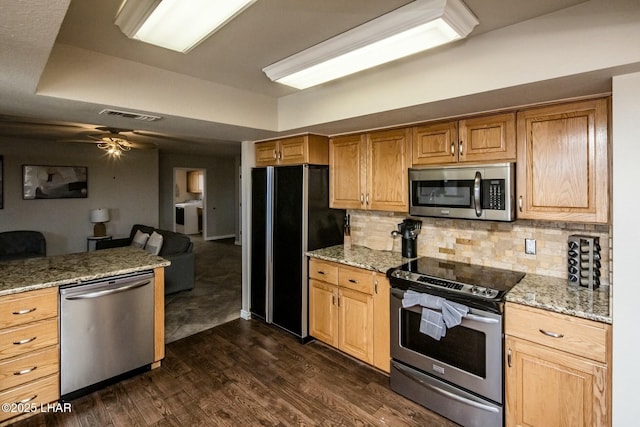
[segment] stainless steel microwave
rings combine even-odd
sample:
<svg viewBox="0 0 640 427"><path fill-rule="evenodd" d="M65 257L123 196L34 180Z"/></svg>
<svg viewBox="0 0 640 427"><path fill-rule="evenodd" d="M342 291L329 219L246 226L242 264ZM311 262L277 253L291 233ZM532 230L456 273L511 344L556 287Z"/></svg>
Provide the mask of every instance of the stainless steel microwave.
<svg viewBox="0 0 640 427"><path fill-rule="evenodd" d="M499 164L441 166L409 169L410 215L498 221L515 221L515 163L497 163Z"/></svg>

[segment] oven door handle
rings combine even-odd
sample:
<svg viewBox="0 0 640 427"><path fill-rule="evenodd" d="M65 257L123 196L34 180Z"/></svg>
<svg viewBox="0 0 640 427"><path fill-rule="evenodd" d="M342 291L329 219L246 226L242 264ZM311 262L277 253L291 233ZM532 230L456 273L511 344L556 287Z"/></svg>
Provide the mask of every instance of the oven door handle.
<svg viewBox="0 0 640 427"><path fill-rule="evenodd" d="M499 413L499 409L476 401L471 400L440 388L428 383L420 378L408 369L400 364L393 363L393 366L401 373L410 379L415 381L437 393L466 405L474 407L488 412Z"/></svg>
<svg viewBox="0 0 640 427"><path fill-rule="evenodd" d="M499 324L499 319L488 317L470 313L468 313L462 318L467 320L487 324ZM402 300L404 296L405 291L397 288L391 288L391 295L397 299ZM412 312L420 314L422 307L418 306L414 306L410 307L403 307L404 310L412 311Z"/></svg>

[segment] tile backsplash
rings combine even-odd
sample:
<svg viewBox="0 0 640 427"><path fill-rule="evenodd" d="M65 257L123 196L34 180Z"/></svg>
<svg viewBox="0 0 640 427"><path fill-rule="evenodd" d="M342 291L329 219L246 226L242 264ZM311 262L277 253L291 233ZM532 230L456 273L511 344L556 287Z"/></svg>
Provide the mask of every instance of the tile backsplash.
<svg viewBox="0 0 640 427"><path fill-rule="evenodd" d="M411 217L422 221L422 228L418 240L418 255L508 269L561 278L567 278L567 240L570 235L579 234L599 237L601 248L601 285L606 286L611 284L610 263L611 245L609 225L519 220L511 223L433 218ZM353 244L386 250L401 252L401 239L391 237L391 231L397 230L397 224L409 216L384 212L370 212L354 210L348 212L351 216L351 234ZM525 254L525 238L536 240L536 255Z"/></svg>

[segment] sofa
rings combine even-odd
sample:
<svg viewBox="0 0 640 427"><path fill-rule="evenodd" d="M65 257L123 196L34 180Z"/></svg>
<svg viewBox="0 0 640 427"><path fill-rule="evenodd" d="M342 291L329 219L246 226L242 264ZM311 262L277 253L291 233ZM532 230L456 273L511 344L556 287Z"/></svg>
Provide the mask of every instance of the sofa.
<svg viewBox="0 0 640 427"><path fill-rule="evenodd" d="M171 265L165 268L165 294L171 294L180 291L193 289L195 282L195 255L193 252L193 244L188 236L183 234L139 224L135 224L132 228L129 237L110 240L101 240L96 242L96 250L126 246L130 246L138 230L151 236L154 231L162 235L163 241L158 256L166 259L170 261Z"/></svg>
<svg viewBox="0 0 640 427"><path fill-rule="evenodd" d="M0 232L0 261L6 261L20 259L46 256L46 241L42 233L37 231L23 230Z"/></svg>

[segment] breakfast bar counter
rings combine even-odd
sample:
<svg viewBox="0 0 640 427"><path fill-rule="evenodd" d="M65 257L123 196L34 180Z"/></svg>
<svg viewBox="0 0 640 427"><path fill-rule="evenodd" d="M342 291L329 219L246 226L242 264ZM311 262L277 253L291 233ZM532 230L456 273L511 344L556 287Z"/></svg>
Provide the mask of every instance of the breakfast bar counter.
<svg viewBox="0 0 640 427"><path fill-rule="evenodd" d="M94 252L78 253L0 262L0 296L64 285L126 274L168 266L170 262L163 258L149 253L142 249L130 247L121 247Z"/></svg>

